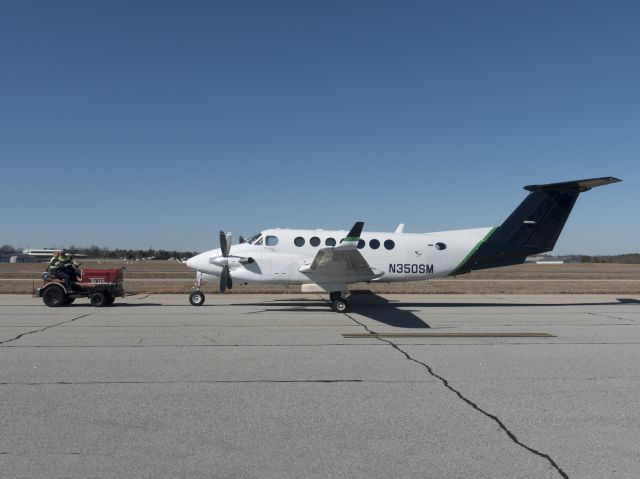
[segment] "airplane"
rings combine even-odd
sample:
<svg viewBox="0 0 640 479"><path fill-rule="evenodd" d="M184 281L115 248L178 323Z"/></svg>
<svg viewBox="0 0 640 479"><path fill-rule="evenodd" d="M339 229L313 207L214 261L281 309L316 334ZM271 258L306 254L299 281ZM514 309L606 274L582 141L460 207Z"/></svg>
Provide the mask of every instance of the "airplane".
<svg viewBox="0 0 640 479"><path fill-rule="evenodd" d="M350 306L348 286L354 283L421 281L447 276L453 276L478 270L520 264L529 256L540 254L553 249L579 194L596 187L622 181L612 176L537 185L524 186L529 193L522 202L500 226L426 233L403 233L403 223L393 232L363 232L364 223L358 220L350 230L267 229L232 246L232 234L219 231L220 248L204 252L187 260L187 266L197 271L195 285L188 299L193 306L201 306L206 301L201 286L203 281L219 281L220 293L232 288L233 281L289 285L300 284L303 292L329 293L332 309L340 313L348 312Z"/></svg>

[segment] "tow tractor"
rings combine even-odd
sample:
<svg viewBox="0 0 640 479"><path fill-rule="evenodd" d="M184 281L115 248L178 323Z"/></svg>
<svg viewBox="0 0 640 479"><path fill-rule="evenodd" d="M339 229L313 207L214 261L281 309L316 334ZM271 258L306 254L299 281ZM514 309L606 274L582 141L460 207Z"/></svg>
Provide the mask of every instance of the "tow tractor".
<svg viewBox="0 0 640 479"><path fill-rule="evenodd" d="M78 270L78 281L73 283L73 289L66 288L63 280L50 273L43 273L43 285L39 288L33 288L33 297L41 297L46 305L50 307L57 307L70 305L78 298L89 298L90 304L97 307L109 306L113 304L116 297L125 297L123 282L123 268L119 269L86 269Z"/></svg>

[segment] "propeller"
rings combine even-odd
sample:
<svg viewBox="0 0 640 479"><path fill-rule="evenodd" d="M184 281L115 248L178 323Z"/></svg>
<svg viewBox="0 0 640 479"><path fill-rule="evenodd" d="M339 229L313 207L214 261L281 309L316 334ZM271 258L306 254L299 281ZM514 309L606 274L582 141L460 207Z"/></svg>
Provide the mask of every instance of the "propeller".
<svg viewBox="0 0 640 479"><path fill-rule="evenodd" d="M224 293L227 288L232 290L232 281L231 277L227 259L227 261L224 261L220 278L220 292ZM223 258L228 258L231 245L232 241L232 234L230 233L225 234L222 230L219 233L220 242L220 246Z"/></svg>
<svg viewBox="0 0 640 479"><path fill-rule="evenodd" d="M230 273L229 262L230 261L237 266L238 263L244 265L253 263L256 261L251 257L246 257L230 256L229 254L232 242L232 234L221 231L219 233L220 247L222 255L214 258L210 258L210 263L220 266L222 269L220 277L220 292L222 293L227 289L232 289L233 281Z"/></svg>

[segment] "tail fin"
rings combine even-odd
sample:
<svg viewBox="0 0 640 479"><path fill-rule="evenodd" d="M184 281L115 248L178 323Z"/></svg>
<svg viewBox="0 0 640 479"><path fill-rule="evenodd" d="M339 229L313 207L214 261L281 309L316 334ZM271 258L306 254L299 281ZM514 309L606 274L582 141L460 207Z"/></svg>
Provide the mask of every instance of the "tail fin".
<svg viewBox="0 0 640 479"><path fill-rule="evenodd" d="M490 233L477 248L475 252L456 268L453 274L458 274L475 270L523 263L527 256L549 251L553 249L579 194L592 188L622 181L613 177L606 177L540 185L531 185L523 187L531 192L504 222Z"/></svg>

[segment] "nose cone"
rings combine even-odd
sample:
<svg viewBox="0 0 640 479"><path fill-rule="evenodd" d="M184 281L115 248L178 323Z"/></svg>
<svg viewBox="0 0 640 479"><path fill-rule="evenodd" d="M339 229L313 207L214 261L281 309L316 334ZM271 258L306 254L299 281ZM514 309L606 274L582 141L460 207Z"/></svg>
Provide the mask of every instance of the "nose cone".
<svg viewBox="0 0 640 479"><path fill-rule="evenodd" d="M186 265L191 269L203 272L209 274L215 274L220 271L221 268L211 263L210 258L220 254L218 250L211 250L213 251L208 251L195 256L186 261Z"/></svg>
<svg viewBox="0 0 640 479"><path fill-rule="evenodd" d="M203 253L200 254L195 256L187 260L186 265L190 268L196 270L202 269L206 262L206 260Z"/></svg>

